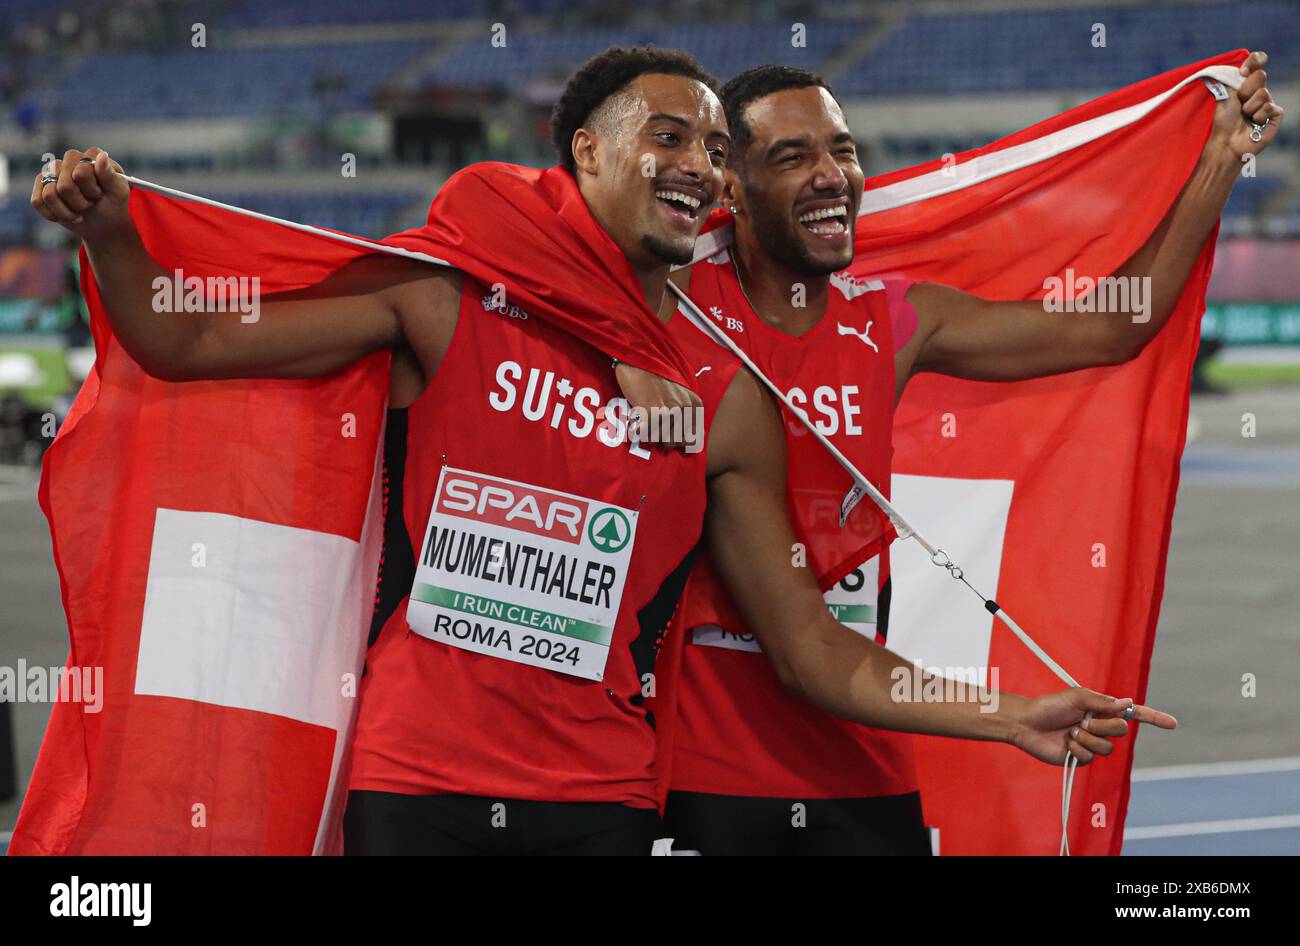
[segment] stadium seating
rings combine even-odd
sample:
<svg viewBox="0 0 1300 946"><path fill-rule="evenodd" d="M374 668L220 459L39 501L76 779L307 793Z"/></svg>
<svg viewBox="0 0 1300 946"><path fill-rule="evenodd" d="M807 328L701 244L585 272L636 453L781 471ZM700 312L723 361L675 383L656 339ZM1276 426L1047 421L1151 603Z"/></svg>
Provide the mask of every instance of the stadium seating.
<svg viewBox="0 0 1300 946"><path fill-rule="evenodd" d="M317 0L311 3L269 3L246 1L238 4L220 20L225 28L295 27L340 24L375 23L493 16L494 5L480 0L367 0L363 4L350 0ZM565 0L517 0L508 4L501 4L498 13L504 17L506 9L522 15L542 14L555 11L564 5Z"/></svg>
<svg viewBox="0 0 1300 946"><path fill-rule="evenodd" d="M909 92L944 93L1115 88L1240 45L1279 50L1300 49L1300 7L1292 0L1248 0L1229 4L1180 4L1127 8L1087 8L1016 10L955 14L950 10L914 13L835 78L837 93L858 95L897 93L903 85ZM1092 45L1093 23L1105 25L1105 48ZM1293 56L1277 64L1283 75L1295 75L1300 66ZM1241 27L1230 40L1222 38L1222 24L1229 20Z"/></svg>
<svg viewBox="0 0 1300 946"><path fill-rule="evenodd" d="M248 143L284 137L286 128L324 122L340 112L372 109L382 91L409 103L453 101L463 90L488 101L507 92L545 99L581 61L613 44L688 48L721 79L764 61L789 63L824 72L841 98L867 102L900 93L964 104L962 96L1045 91L1068 93L1074 101L1242 44L1279 52L1269 67L1273 85L1297 77L1300 61L1286 51L1300 48L1300 4L1295 0L1168 3L1111 7L1039 0L955 13L951 4L920 4L849 16L845 5L817 9L771 0L754 11L732 3L726 20L704 18L694 0L668 0L655 12L660 25L641 25L637 10L606 9L596 0L312 0L270 4L248 0L199 0L141 7L152 14L170 9L169 31L196 18L211 25L210 48L194 49L165 36L119 37L110 30L93 43L63 42L54 26L64 11L75 8L83 27L92 29L110 5L0 1L0 25L16 37L19 28L42 24L50 33L49 44L8 64L12 109L0 122L29 129L115 121L166 123L180 118L245 120ZM1276 144L1261 177L1238 185L1224 217L1230 232L1252 232L1270 215L1267 232L1300 232L1300 162L1295 161L1296 133ZM974 147L1017 126L953 129L942 119L860 130L875 172ZM289 216L363 233L382 232L395 209L364 194L313 195L302 204L278 193L267 197ZM145 143L116 151L165 180L174 173L223 169L227 151L201 148L153 151ZM513 136L508 156L481 147L470 154L528 161L548 160L535 129L526 126ZM14 242L25 234L24 200L0 202L0 242ZM260 167L283 159L246 145L240 159ZM506 46L492 46L492 22L507 22ZM791 45L793 22L806 26L806 46ZM1106 26L1106 47L1092 46L1095 23ZM406 23L425 23L423 32L401 35ZM1235 24L1231 38L1223 37L1224 22ZM292 26L312 31L266 32ZM455 20L446 31L430 25Z"/></svg>
<svg viewBox="0 0 1300 946"><path fill-rule="evenodd" d="M490 46L488 33L467 40L441 58L421 79L426 85L511 87L537 80L563 77L584 60L614 44L629 45L652 43L661 47L686 48L696 54L706 68L724 79L755 64L779 62L816 69L838 53L869 25L865 20L808 20L806 25L807 46L793 47L790 22L715 24L665 28L620 28L533 33L520 30L507 34L507 46L496 50Z"/></svg>
<svg viewBox="0 0 1300 946"><path fill-rule="evenodd" d="M160 119L193 115L212 117L282 114L303 117L331 114L335 110L368 107L372 93L396 71L430 50L426 40L379 43L339 43L326 45L190 49L178 51L107 51L88 56L67 75L48 83L38 96L46 110L67 120L116 119ZM96 89L94 97L82 95L83 89Z"/></svg>

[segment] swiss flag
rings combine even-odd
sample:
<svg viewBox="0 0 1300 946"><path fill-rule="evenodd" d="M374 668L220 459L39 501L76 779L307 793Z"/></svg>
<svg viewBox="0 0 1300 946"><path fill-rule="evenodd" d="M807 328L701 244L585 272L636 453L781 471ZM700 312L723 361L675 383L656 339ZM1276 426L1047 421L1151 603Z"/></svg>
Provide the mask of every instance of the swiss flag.
<svg viewBox="0 0 1300 946"><path fill-rule="evenodd" d="M169 383L147 376L113 337L83 255L83 290L91 309L98 361L45 459L39 498L50 525L71 637L70 666L104 668L102 709L57 702L10 846L10 854L303 853L337 848L329 826L343 796L335 780L341 766L372 606L381 532L377 464L388 384L386 354L373 356L332 377L318 380ZM169 272L179 266L186 277L258 276L264 294L316 283L366 249L134 189L130 210L151 255Z"/></svg>
<svg viewBox="0 0 1300 946"><path fill-rule="evenodd" d="M984 384L925 374L912 380L896 414L893 502L931 542L946 549L976 587L999 602L1082 685L1119 697L1145 698L1187 419L1189 379L1213 256L1212 234L1168 324L1135 361L1025 382ZM861 276L892 272L943 283L993 299L1041 299L1047 277L1101 277L1113 272L1148 239L1196 165L1209 133L1216 102L1199 77L1208 69L1230 84L1245 50L1158 75L975 151L868 181L852 272ZM925 819L939 828L942 853L1055 854L1060 836L1061 773L1007 746L923 737L916 739ZM997 668L999 688L1036 696L1062 685L965 587L934 566L915 541L892 544L894 591L889 647L932 668ZM1114 854L1120 851L1135 739L1127 738L1110 757L1077 771L1069 842L1073 853Z"/></svg>

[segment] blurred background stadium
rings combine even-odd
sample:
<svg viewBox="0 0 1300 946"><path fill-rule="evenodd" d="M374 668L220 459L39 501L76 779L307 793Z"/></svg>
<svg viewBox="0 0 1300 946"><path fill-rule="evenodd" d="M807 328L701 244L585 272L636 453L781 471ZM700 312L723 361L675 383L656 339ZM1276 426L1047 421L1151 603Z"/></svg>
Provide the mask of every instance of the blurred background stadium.
<svg viewBox="0 0 1300 946"><path fill-rule="evenodd" d="M285 218L376 237L419 223L439 184L465 163L490 158L540 166L554 163L547 124L551 105L572 68L612 44L652 43L691 50L722 80L751 65L781 61L819 71L836 89L871 175L975 147L1120 86L1238 46L1270 51L1269 86L1277 100L1300 114L1300 1L1077 2L1070 0L919 0L896 2L659 0L643 6L581 0L280 0L114 0L0 0L0 666L63 663L66 635L47 532L34 498L40 455L94 358L77 288L75 245L29 210L30 184L45 154L100 144L136 176ZM1295 563L1300 504L1300 124L1294 116L1254 171L1239 181L1225 213L1210 296L1149 701L1178 715L1187 729L1175 738L1144 738L1139 745L1126 852L1300 852L1300 695L1289 676L1300 664L1300 590ZM0 850L11 830L50 707L0 703ZM1242 675L1259 677L1257 696L1242 697ZM1254 415L1258 435L1243 437L1244 414ZM792 45L793 25L803 24L805 45Z"/></svg>

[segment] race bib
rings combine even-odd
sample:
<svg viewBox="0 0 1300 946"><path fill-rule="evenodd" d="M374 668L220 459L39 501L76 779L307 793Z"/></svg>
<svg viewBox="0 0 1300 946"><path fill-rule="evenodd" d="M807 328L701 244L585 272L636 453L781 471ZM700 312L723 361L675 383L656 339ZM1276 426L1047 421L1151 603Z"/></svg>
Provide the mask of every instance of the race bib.
<svg viewBox="0 0 1300 946"><path fill-rule="evenodd" d="M637 522L637 511L503 478L443 467L421 547L408 607L408 625L419 635L457 648L593 680L602 680L633 549Z"/></svg>
<svg viewBox="0 0 1300 946"><path fill-rule="evenodd" d="M824 593L823 598L835 619L857 633L873 641L876 635L879 559L876 555ZM716 624L698 625L692 629L691 639L693 644L751 652L761 652L761 647L753 634L741 634L726 630Z"/></svg>

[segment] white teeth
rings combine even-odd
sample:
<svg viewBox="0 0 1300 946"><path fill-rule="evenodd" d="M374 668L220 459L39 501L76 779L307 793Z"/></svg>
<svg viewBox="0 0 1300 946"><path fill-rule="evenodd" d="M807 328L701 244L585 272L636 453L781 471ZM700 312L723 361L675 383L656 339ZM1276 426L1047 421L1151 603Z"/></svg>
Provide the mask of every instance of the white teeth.
<svg viewBox="0 0 1300 946"><path fill-rule="evenodd" d="M701 204L700 200L680 192L669 190L662 190L655 192L655 196L659 198L678 201L684 203L693 210L698 209Z"/></svg>
<svg viewBox="0 0 1300 946"><path fill-rule="evenodd" d="M800 217L798 221L806 223L827 218L834 217L846 216L847 210L845 206L841 205L836 207L823 209L809 212Z"/></svg>
<svg viewBox="0 0 1300 946"><path fill-rule="evenodd" d="M809 226L810 231L820 235L843 233L847 231L844 225L840 220L832 220L824 223L820 222L814 225Z"/></svg>

